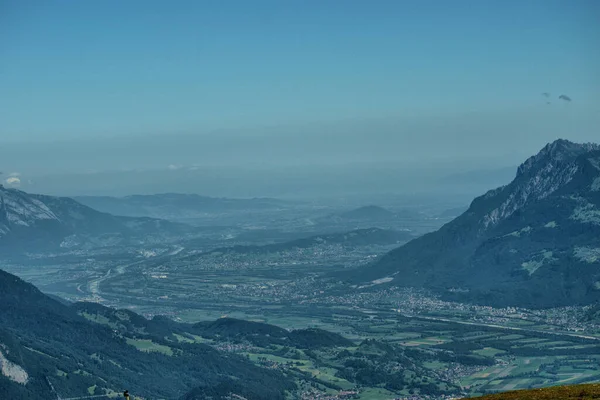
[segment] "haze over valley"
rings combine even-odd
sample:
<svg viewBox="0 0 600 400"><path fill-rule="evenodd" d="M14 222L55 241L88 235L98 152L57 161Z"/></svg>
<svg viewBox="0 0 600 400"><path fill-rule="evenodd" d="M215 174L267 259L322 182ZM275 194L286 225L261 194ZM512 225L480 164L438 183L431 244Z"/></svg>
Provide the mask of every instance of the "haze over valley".
<svg viewBox="0 0 600 400"><path fill-rule="evenodd" d="M599 8L597 1L412 1L278 2L263 0L230 3L111 1L95 2L5 2L0 7L0 90L0 400L124 399L129 400L453 400L465 398L591 400L600 394L600 110Z"/></svg>
<svg viewBox="0 0 600 400"><path fill-rule="evenodd" d="M358 200L329 202L267 198L237 199L177 194L61 198L37 195L5 187L1 189L3 269L32 282L51 299L9 274L2 275L6 308L2 314L7 356L18 353L27 364L15 364L3 378L10 396L47 396L52 392L76 396L82 384L91 395L111 392L118 379L141 395L191 398L236 395L249 398L278 398L288 391L302 398L447 398L536 386L595 381L600 348L599 291L597 267L600 257L599 210L600 146L559 140L550 144L520 165L512 183L481 195L468 206L458 207L450 200L390 196L382 205L354 203ZM121 356L151 365L166 356L175 372L212 348L240 358L239 364L228 364L234 375L251 376L253 364L280 373L259 378L278 381L271 391L218 378L210 368L185 378L204 386L169 381L160 387L138 381L119 371L95 371L105 362L122 364ZM73 367L62 363L61 336L55 336L53 345L38 343L37 331L26 328L27 318L41 319L42 327L51 313L58 313L91 329L100 329L114 340L111 353L77 345L78 357L94 356L83 365L87 375L74 386L64 379ZM84 340L85 334L68 322L73 341ZM48 380L52 386L32 390L29 383ZM41 360L24 357L33 349L44 354ZM44 356L57 359L52 366L45 366ZM47 368L56 368L58 375L48 377ZM160 354L159 359L146 360L145 354ZM404 365L396 372L388 369L397 363Z"/></svg>

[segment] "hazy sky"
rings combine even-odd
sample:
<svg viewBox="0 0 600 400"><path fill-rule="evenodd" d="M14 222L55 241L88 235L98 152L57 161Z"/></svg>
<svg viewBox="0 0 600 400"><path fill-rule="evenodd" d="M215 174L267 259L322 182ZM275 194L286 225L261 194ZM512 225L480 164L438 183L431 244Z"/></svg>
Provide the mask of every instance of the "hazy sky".
<svg viewBox="0 0 600 400"><path fill-rule="evenodd" d="M0 170L6 183L8 179L26 189L56 192L101 191L98 172L134 170L179 171L214 166L268 170L274 166L303 166L327 174L320 166L335 165L337 175L347 164L349 182L364 163L370 165L368 181L392 173L380 186L394 188L400 175L415 180L426 168L430 176L481 168L515 166L548 142L560 137L578 141L600 141L600 0L436 0L310 0L170 1L136 0L38 1L0 0ZM163 191L165 186L149 174L145 191ZM139 178L127 173L119 192L130 190ZM115 175L108 175L102 187L110 190ZM290 182L288 173L279 176L280 182ZM177 189L185 191L186 174ZM197 182L196 192L209 189ZM272 179L255 175L256 182ZM570 96L571 102L558 99L562 95Z"/></svg>
<svg viewBox="0 0 600 400"><path fill-rule="evenodd" d="M190 132L366 118L447 115L479 110L514 110L546 103L540 94L549 91L555 104L560 94L568 94L581 110L596 111L600 110L600 2L593 0L483 0L463 1L347 0L133 1L36 1L4 0L0 2L0 141L49 140L78 137L96 138L132 134Z"/></svg>

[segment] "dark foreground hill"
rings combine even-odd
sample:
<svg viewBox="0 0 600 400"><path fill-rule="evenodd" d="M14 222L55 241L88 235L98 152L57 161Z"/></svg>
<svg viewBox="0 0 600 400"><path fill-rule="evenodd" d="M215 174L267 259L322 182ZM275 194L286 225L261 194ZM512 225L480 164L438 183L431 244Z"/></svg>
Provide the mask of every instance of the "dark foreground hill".
<svg viewBox="0 0 600 400"><path fill-rule="evenodd" d="M129 310L119 310L92 303L63 303L51 298L17 277L0 270L0 399L22 400L36 400L106 394L127 389L133 394L149 399L206 399L221 400L239 397L251 400L282 400L297 388L295 383L298 379L319 381L299 370L283 371L260 367L243 355L220 351L212 345L225 342L250 348L279 349L281 355L322 350L326 354L354 347L355 343L338 334L314 328L290 330L264 323L228 318L194 324L184 324L159 316L147 319Z"/></svg>
<svg viewBox="0 0 600 400"><path fill-rule="evenodd" d="M274 345L283 345L306 349L313 349L325 347L341 347L354 346L353 342L338 334L315 328L293 330L291 331L272 325L264 323L228 318L222 318L215 321L198 323L192 327L191 332L195 333L207 338L226 338L229 340L245 340L256 345L263 347Z"/></svg>
<svg viewBox="0 0 600 400"><path fill-rule="evenodd" d="M600 384L581 384L583 385L561 386L538 389L524 390L514 391L480 397L477 397L478 400L585 400L600 399Z"/></svg>
<svg viewBox="0 0 600 400"><path fill-rule="evenodd" d="M86 305L67 306L48 297L31 285L12 275L0 270L0 363L2 367L0 375L0 398L15 400L44 400L57 398L57 393L63 397L75 397L129 389L131 393L148 398L163 398L176 399L199 387L208 393L220 393L224 387L229 388L225 396L233 393L255 400L285 399L285 391L295 388L294 383L280 372L257 367L246 359L232 354L222 353L207 345L183 343L165 339L168 329L160 319L145 321L134 313L117 311L97 305ZM136 346L153 344L159 351L139 351ZM229 385L234 379L235 385Z"/></svg>
<svg viewBox="0 0 600 400"><path fill-rule="evenodd" d="M374 264L356 271L349 279L360 286L382 278L392 278L388 285L425 287L432 289L450 299L464 300L499 306L549 307L592 303L600 299L600 146L593 144L576 144L561 139L546 146L536 155L530 158L519 167L515 178L510 184L491 191L474 200L467 211L435 232L422 236L387 254Z"/></svg>
<svg viewBox="0 0 600 400"><path fill-rule="evenodd" d="M217 400L236 399L259 400L283 400L299 394L297 382L305 382L338 391L343 389L334 382L326 381L297 366L309 362L330 366L335 369L336 379L350 385L385 385L389 390L400 391L405 388L433 394L457 393L460 389L449 382L437 379L435 374L422 365L432 354L372 340L365 340L357 344L335 333L313 328L289 330L263 323L227 318L195 324L177 323L164 317L144 318L128 310L117 310L93 303L64 304L48 297L31 285L0 269L0 399L33 400L81 397L114 393L126 389L137 396L148 399ZM243 353L238 354L227 351L230 346L240 346L248 351L270 354L290 360L286 367L274 369L265 357L260 368Z"/></svg>
<svg viewBox="0 0 600 400"><path fill-rule="evenodd" d="M308 384L339 391L345 386L384 386L391 391L413 390L434 395L457 394L461 388L441 378L422 364L436 355L432 352L406 349L402 346L371 340L355 343L335 333L313 328L309 329L288 330L264 323L225 318L196 324L180 324L163 317L146 319L128 310L118 310L91 303L64 304L48 297L31 285L12 275L0 270L0 399L35 400L95 396L128 390L134 395L147 399L216 400L236 399L259 400L283 400L300 394L300 385ZM330 367L336 378L332 381L320 379L313 371L302 369L306 363ZM284 357L288 362L277 367L266 356ZM491 359L481 357L469 361L481 365L490 365ZM258 366L249 353L259 353ZM230 352L236 346L241 352Z"/></svg>

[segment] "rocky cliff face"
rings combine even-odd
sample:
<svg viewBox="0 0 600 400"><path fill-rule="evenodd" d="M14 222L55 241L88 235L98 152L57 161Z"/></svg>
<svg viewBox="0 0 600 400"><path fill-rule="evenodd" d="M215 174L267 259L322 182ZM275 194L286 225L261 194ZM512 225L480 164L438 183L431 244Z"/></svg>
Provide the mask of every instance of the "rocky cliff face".
<svg viewBox="0 0 600 400"><path fill-rule="evenodd" d="M502 202L500 206L494 208L485 215L482 220L483 227L488 228L509 217L518 210L524 208L527 204L544 199L551 195L571 182L583 169L587 160L578 158L582 155L590 153L592 160L594 151L600 150L600 146L595 144L577 144L562 140L557 141L547 145L536 155L531 157L522 164L518 169L516 177L511 184L500 188L487 194L484 199L502 198Z"/></svg>
<svg viewBox="0 0 600 400"><path fill-rule="evenodd" d="M491 191L474 200L466 212L437 231L414 240L384 256L378 263L357 272L350 280L359 283L387 277L392 278L391 285L429 287L448 297L496 305L517 305L541 307L572 304L589 303L600 299L600 193L600 146L593 144L576 144L561 139L546 146L536 155L525 161L518 169L516 177L510 184Z"/></svg>

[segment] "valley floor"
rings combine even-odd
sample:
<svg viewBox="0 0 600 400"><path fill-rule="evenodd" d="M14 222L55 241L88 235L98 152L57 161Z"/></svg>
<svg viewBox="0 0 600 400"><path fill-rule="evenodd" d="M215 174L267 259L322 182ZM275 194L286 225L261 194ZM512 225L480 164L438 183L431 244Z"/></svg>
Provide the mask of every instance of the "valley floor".
<svg viewBox="0 0 600 400"><path fill-rule="evenodd" d="M358 344L370 338L405 350L418 349L436 355L419 361L433 380L455 386L458 393L470 396L522 389L600 381L600 325L585 318L587 307L577 307L543 310L486 307L444 301L423 290L381 288L375 285L367 292L348 287L341 282L345 270L368 263L395 246L370 245L350 248L324 244L306 249L293 249L263 254L212 253L182 246L157 246L142 249L126 248L118 252L101 250L64 255L44 255L31 260L27 264L15 262L4 266L6 270L34 283L44 291L72 301L89 301L120 308L126 308L148 317L165 315L179 322L193 323L227 317L264 322L290 329L315 327L338 333ZM390 387L389 383L358 384L343 376L344 366L327 353L291 355L278 348L234 344L224 341L181 337L182 341L191 340L209 344L221 350L239 354L263 366L315 378L319 383L306 384L299 378L302 399L338 399L349 398L372 399L404 399L451 398L457 395L428 394L426 389ZM170 352L168 346L133 340L129 343L144 351Z"/></svg>

